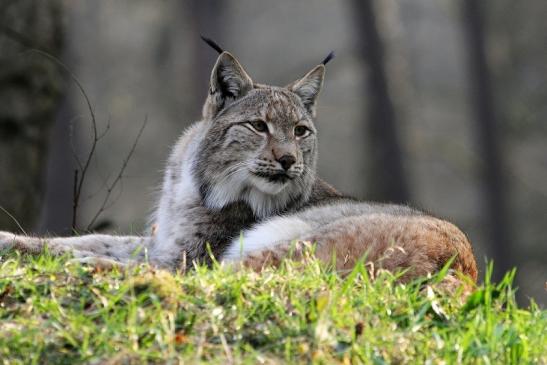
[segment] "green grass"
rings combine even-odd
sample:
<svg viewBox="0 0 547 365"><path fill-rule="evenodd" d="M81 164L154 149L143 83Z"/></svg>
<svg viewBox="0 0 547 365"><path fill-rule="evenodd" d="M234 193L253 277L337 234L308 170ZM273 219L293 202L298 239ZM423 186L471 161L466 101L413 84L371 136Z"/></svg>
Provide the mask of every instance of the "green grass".
<svg viewBox="0 0 547 365"><path fill-rule="evenodd" d="M242 363L356 363L379 364L404 363L433 364L472 363L496 364L505 363L547 363L546 349L547 313L532 302L527 309L517 307L511 282L515 273L509 273L501 283L494 285L488 281L463 303L459 295L449 297L437 291L435 283L440 278L434 277L408 285L396 284L393 276L386 272L372 281L361 264L346 279L323 269L313 259L303 264L289 263L279 270L267 270L260 274L219 267L213 269L199 268L193 273L174 275L145 265L128 269L103 271L70 262L67 257L55 258L46 253L36 257L3 254L0 260L0 364L35 363L59 364L92 363L214 363L219 364Z"/></svg>

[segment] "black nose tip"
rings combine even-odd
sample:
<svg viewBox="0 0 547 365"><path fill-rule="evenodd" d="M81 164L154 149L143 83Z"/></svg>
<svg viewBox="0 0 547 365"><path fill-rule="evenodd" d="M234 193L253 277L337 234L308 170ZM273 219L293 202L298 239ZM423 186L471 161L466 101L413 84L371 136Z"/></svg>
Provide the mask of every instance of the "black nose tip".
<svg viewBox="0 0 547 365"><path fill-rule="evenodd" d="M278 159L279 164L280 163L284 170L288 170L296 161L295 157L291 155L285 155Z"/></svg>

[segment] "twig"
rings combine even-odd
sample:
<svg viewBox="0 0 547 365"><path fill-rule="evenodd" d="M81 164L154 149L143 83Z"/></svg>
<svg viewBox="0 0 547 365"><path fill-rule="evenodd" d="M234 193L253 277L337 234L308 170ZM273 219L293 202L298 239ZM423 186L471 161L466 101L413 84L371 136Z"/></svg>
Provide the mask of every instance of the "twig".
<svg viewBox="0 0 547 365"><path fill-rule="evenodd" d="M28 236L27 232L26 232L16 218L6 210L6 209L1 206L0 205L0 209L6 214L15 222L18 227L24 234Z"/></svg>
<svg viewBox="0 0 547 365"><path fill-rule="evenodd" d="M91 199L101 192L107 186L111 176L111 172L107 174L109 175L105 177L105 176L101 170L98 161L98 153L95 153L93 160L94 161L94 165L101 180L101 186L94 191L95 192L90 193L84 197L80 197L80 203ZM111 117L109 116L106 127L103 132L97 137L99 143L106 135L110 129L111 123ZM78 160L78 157L75 149L73 146L73 141L71 140L72 151L75 158ZM83 168L79 162L80 170Z"/></svg>
<svg viewBox="0 0 547 365"><path fill-rule="evenodd" d="M91 193L84 197L82 201L86 201L94 197L106 187L110 178L112 174L109 172L106 177L100 167L98 161L98 153L96 153L93 159L94 165L101 180L101 186L95 191ZM102 140L106 135L110 129L111 123L111 116L109 116L107 121L107 125L103 131L98 137L98 141Z"/></svg>
<svg viewBox="0 0 547 365"><path fill-rule="evenodd" d="M23 34L15 30L4 25L0 25L0 33L4 34L7 37L18 43L24 47L29 48L39 49L42 48L38 46L34 41Z"/></svg>
<svg viewBox="0 0 547 365"><path fill-rule="evenodd" d="M116 190L118 190L117 196L116 196L112 199L111 200L109 204L105 206L105 210L106 210L113 206L121 197L123 193L123 189L124 185L123 184L123 180L120 180L119 183L120 188Z"/></svg>
<svg viewBox="0 0 547 365"><path fill-rule="evenodd" d="M74 146L73 135L74 137L74 121L83 116L78 115L72 118L68 121L69 129L69 138L72 155L77 164L80 169L80 170L84 168L83 167L82 163L79 158L77 152L76 154L76 149Z"/></svg>
<svg viewBox="0 0 547 365"><path fill-rule="evenodd" d="M75 170L73 185L73 208L72 229L73 233L77 233L78 229L78 210L81 198L83 188L91 162L94 159L98 142L106 135L110 128L110 117L104 131L99 134L95 114L89 98L81 83L74 73L60 60L56 57L44 51L37 49L28 50L37 53L45 57L54 62L66 71L76 85L85 100L91 119L93 135L91 146L84 163L79 158L73 146L71 133L71 144L73 155L80 170ZM87 227L88 232L92 228L99 217L110 205L107 206L112 192L121 180L128 163L132 156L139 140L147 123L148 118L146 117L127 156L124 160L121 168L118 174L110 186L108 186L106 194L101 206L90 222ZM103 182L103 186L106 186L107 178Z"/></svg>
<svg viewBox="0 0 547 365"><path fill-rule="evenodd" d="M111 124L111 116L109 116L107 120L107 124L103 132L98 136L98 140L100 141L107 133L109 131Z"/></svg>
<svg viewBox="0 0 547 365"><path fill-rule="evenodd" d="M118 174L108 188L100 208L99 209L91 220L87 227L88 232L92 228L96 221L106 208L108 202L110 198L112 192L116 186L121 180L124 172L134 152L140 138L145 128L148 121L147 115L134 141L128 154L124 160Z"/></svg>
<svg viewBox="0 0 547 365"><path fill-rule="evenodd" d="M77 230L77 215L81 193L89 166L95 152L99 138L97 127L96 118L90 100L81 83L74 73L58 58L48 53L38 49L31 49L28 51L37 53L47 58L55 63L66 71L76 85L85 100L91 118L93 134L92 144L86 160L81 171L79 179L75 178L75 187L73 199L73 212L72 229L75 233Z"/></svg>
<svg viewBox="0 0 547 365"><path fill-rule="evenodd" d="M91 147L81 171L81 176L78 183L78 186L75 192L73 204L74 207L73 212L73 217L72 228L73 232L77 232L77 215L82 191L88 169L96 151L97 144L106 134L110 128L110 118L109 118L105 129L99 136L95 115L89 99L82 86L72 73L71 74L75 82L76 82L86 101L90 114L92 123L93 137Z"/></svg>
<svg viewBox="0 0 547 365"><path fill-rule="evenodd" d="M101 181L101 185L96 189L92 192L83 197L83 201L87 201L93 198L106 188L110 179L112 175L112 173L108 173L108 176L105 177L100 170L98 165L96 166L98 175L100 175Z"/></svg>

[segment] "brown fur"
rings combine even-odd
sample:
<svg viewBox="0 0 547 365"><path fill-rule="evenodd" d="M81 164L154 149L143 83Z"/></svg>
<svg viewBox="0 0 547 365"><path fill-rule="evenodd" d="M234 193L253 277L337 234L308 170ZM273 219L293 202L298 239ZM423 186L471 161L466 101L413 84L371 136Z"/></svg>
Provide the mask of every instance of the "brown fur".
<svg viewBox="0 0 547 365"><path fill-rule="evenodd" d="M322 228L308 237L303 237L300 242L316 243L315 256L326 263L334 262L336 270L342 273L351 271L358 260L364 257L366 262L376 271L382 269L393 271L406 269L400 280L405 282L417 277L437 272L454 256L451 268L469 276L473 281L477 281L477 268L471 245L466 236L454 225L446 221L428 216L396 216L384 214L373 214L375 215L349 217L335 222ZM289 242L283 242L273 248L247 257L242 264L260 271L264 266L271 265L278 266L284 258L288 256L294 246L293 259L301 259L306 244L297 244L296 247Z"/></svg>
<svg viewBox="0 0 547 365"><path fill-rule="evenodd" d="M145 237L130 236L88 235L77 237L35 238L0 232L0 250L13 248L29 252L39 252L46 243L54 253L70 252L80 260L131 263L147 259L154 265L170 269L191 268L194 262L210 263L208 245L218 261L239 262L258 270L267 265L279 265L291 252L292 240L317 243L315 255L327 264L334 260L334 268L342 273L349 272L363 256L373 275L379 270L405 270L400 280L405 281L439 271L453 256L452 268L476 280L477 270L470 243L462 232L452 224L406 206L361 202L341 194L316 176L317 152L317 132L315 127L316 99L323 83L326 60L302 77L284 88L254 83L238 61L229 52L223 52L218 58L211 74L209 93L203 109L203 119L190 127L179 140L169 159L157 208L152 219L155 224ZM240 235L248 238L245 253L239 245ZM302 259L304 245L300 244L293 257ZM293 160L288 166L283 162L285 157ZM297 128L304 128L304 134L297 133ZM255 126L258 121L263 127Z"/></svg>

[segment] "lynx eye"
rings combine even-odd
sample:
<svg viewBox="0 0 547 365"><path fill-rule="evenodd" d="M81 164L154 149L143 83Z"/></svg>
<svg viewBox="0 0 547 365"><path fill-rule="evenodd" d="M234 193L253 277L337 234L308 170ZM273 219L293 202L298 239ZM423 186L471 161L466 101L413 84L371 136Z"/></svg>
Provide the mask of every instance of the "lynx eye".
<svg viewBox="0 0 547 365"><path fill-rule="evenodd" d="M305 127L306 126L298 125L300 126L296 126L294 130L294 133L296 137L301 138L308 136L310 133L311 132L309 128Z"/></svg>
<svg viewBox="0 0 547 365"><path fill-rule="evenodd" d="M247 123L256 131L261 133L268 132L268 127L266 123L263 121L258 120L254 121L251 121Z"/></svg>

